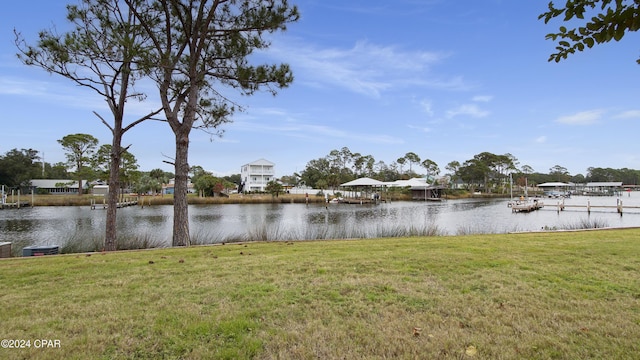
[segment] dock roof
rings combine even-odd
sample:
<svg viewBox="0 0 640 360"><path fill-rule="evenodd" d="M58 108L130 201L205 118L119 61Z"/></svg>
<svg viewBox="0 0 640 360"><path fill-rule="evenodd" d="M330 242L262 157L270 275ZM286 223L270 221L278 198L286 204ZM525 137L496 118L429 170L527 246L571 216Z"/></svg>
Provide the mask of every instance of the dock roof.
<svg viewBox="0 0 640 360"><path fill-rule="evenodd" d="M573 183L555 182L548 182L546 183L545 183L537 185L539 187L572 187L576 185Z"/></svg>
<svg viewBox="0 0 640 360"><path fill-rule="evenodd" d="M622 187L623 182L589 182L585 185L588 187Z"/></svg>
<svg viewBox="0 0 640 360"><path fill-rule="evenodd" d="M381 186L385 185L385 183L377 180L366 177L361 178L357 179L341 184L340 186L347 186L345 187L352 186Z"/></svg>

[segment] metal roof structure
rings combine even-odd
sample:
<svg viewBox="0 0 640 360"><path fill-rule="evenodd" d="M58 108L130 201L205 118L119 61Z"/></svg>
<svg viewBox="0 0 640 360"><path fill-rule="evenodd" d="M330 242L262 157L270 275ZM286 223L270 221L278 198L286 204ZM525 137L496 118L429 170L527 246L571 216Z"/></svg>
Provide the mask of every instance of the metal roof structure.
<svg viewBox="0 0 640 360"><path fill-rule="evenodd" d="M33 179L29 182L31 186L37 188L51 189L54 188L77 188L79 183L75 180L63 179ZM89 185L87 181L83 179L83 186L85 189Z"/></svg>
<svg viewBox="0 0 640 360"><path fill-rule="evenodd" d="M623 183L621 182L588 182L586 185L586 187L622 187Z"/></svg>
<svg viewBox="0 0 640 360"><path fill-rule="evenodd" d="M382 186L387 185L386 183L373 179L366 177L361 178L357 179L341 184L340 187L359 186Z"/></svg>
<svg viewBox="0 0 640 360"><path fill-rule="evenodd" d="M553 188L560 187L573 187L576 185L573 183L555 182L549 182L545 183L536 185L539 187L555 187Z"/></svg>

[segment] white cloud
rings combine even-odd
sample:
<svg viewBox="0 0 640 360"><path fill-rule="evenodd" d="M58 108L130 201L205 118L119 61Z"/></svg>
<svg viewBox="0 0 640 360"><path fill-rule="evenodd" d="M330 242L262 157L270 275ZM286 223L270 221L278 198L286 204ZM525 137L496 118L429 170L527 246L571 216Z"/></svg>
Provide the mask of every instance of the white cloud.
<svg viewBox="0 0 640 360"><path fill-rule="evenodd" d="M456 116L463 115L467 115L476 118L480 118L488 116L491 112L484 110L480 109L477 105L473 104L463 104L457 108L447 111L446 114L447 118L452 118Z"/></svg>
<svg viewBox="0 0 640 360"><path fill-rule="evenodd" d="M477 102L488 102L492 100L493 98L493 96L487 95L477 95L479 96L474 96L472 99L472 101Z"/></svg>
<svg viewBox="0 0 640 360"><path fill-rule="evenodd" d="M312 86L337 86L353 92L376 98L380 97L383 92L393 89L403 87L409 84L413 85L456 89L465 88L464 82L458 77L436 79L428 74L432 66L446 58L448 54L441 52L415 51L407 51L391 46L384 46L362 41L349 48L323 48L306 44L275 42L264 54L268 56L274 56L291 65L297 81Z"/></svg>
<svg viewBox="0 0 640 360"><path fill-rule="evenodd" d="M424 99L419 103L422 109L426 114L430 116L430 117L434 115L434 112L432 108L432 102L429 100Z"/></svg>
<svg viewBox="0 0 640 360"><path fill-rule="evenodd" d="M31 81L16 79L5 77L0 77L0 94L15 95L46 95L47 83L43 82Z"/></svg>
<svg viewBox="0 0 640 360"><path fill-rule="evenodd" d="M620 113L613 118L623 119L640 118L640 110L631 110Z"/></svg>
<svg viewBox="0 0 640 360"><path fill-rule="evenodd" d="M541 136L535 139L536 144L537 143L545 143L547 141L547 137L545 136Z"/></svg>
<svg viewBox="0 0 640 360"><path fill-rule="evenodd" d="M563 124L574 125L588 125L596 123L601 118L604 113L604 110L592 110L588 111L585 111L574 114L573 115L563 116L557 119L556 121Z"/></svg>
<svg viewBox="0 0 640 360"><path fill-rule="evenodd" d="M354 132L323 125L319 125L300 122L295 120L291 117L284 119L269 121L264 121L265 119L259 122L253 121L251 116L243 119L237 119L234 123L234 131L255 132L262 134L269 133L304 139L311 139L316 140L329 138L355 140L371 143L386 144L396 144L405 143L402 139L384 134Z"/></svg>
<svg viewBox="0 0 640 360"><path fill-rule="evenodd" d="M414 125L408 125L409 128L412 129L427 133L430 132L431 132L431 128L427 127L423 127Z"/></svg>
<svg viewBox="0 0 640 360"><path fill-rule="evenodd" d="M50 82L40 81L36 81L18 78L0 77L0 94L16 96L34 99L44 102L58 105L63 104L69 108L84 109L109 114L108 118L112 117L109 112L109 108L103 97L94 91L84 87L75 86L72 82L65 79L60 78L61 81ZM161 108L161 103L154 97L155 93L155 89L141 81L136 85L136 90L146 92L150 97L143 101L138 101L131 99L126 103L126 115L136 117L145 116L151 112ZM162 117L162 114L156 117Z"/></svg>

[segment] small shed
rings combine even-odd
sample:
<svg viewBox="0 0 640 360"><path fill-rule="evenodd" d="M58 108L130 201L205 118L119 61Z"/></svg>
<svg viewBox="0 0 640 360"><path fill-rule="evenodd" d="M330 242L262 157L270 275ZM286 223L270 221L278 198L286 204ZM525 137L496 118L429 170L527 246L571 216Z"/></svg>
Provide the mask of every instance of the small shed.
<svg viewBox="0 0 640 360"><path fill-rule="evenodd" d="M0 258L7 258L11 257L11 247L12 243L10 242L0 242Z"/></svg>
<svg viewBox="0 0 640 360"><path fill-rule="evenodd" d="M92 188L92 194L96 196L105 196L108 194L109 190L109 186L108 185L104 185L100 184L102 185L94 185Z"/></svg>

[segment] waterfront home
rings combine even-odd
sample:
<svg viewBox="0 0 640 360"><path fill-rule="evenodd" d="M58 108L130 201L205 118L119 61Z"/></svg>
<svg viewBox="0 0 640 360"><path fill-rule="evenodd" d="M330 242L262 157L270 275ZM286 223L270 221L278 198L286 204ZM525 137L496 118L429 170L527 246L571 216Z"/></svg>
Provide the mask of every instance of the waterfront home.
<svg viewBox="0 0 640 360"><path fill-rule="evenodd" d="M243 165L242 164L241 171L242 191L265 191L266 185L271 181L275 180L275 164L265 159L260 159L253 162Z"/></svg>
<svg viewBox="0 0 640 360"><path fill-rule="evenodd" d="M175 180L175 178L170 180L168 184L162 184L162 194L174 194ZM187 189L188 193L196 193L196 191L194 185L191 181L190 178L187 185Z"/></svg>
<svg viewBox="0 0 640 360"><path fill-rule="evenodd" d="M60 195L78 195L78 182L73 180L65 179L32 179L30 182L30 190L34 191L34 193ZM83 187L83 193L86 193L90 185L88 181L84 180L82 181Z"/></svg>

